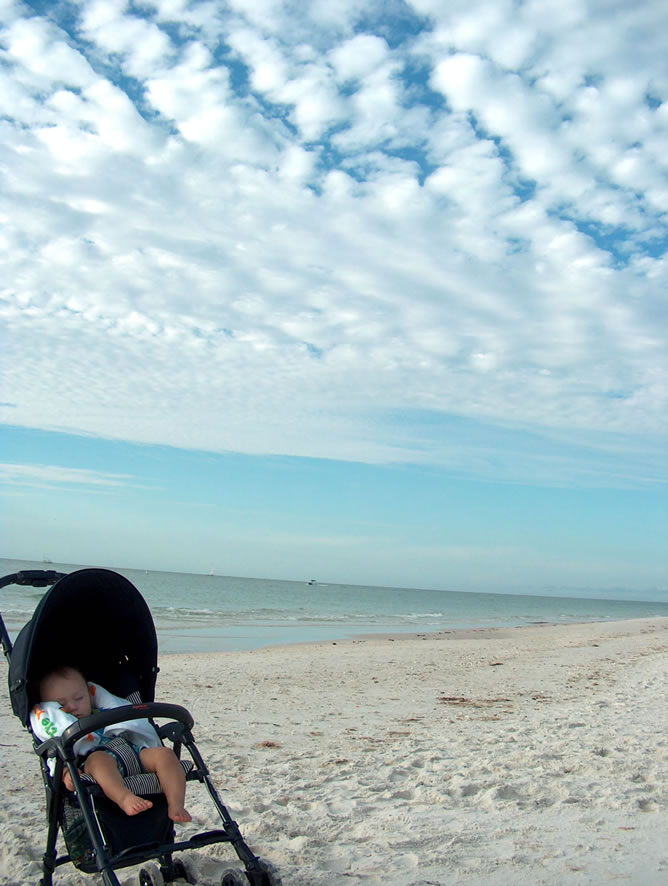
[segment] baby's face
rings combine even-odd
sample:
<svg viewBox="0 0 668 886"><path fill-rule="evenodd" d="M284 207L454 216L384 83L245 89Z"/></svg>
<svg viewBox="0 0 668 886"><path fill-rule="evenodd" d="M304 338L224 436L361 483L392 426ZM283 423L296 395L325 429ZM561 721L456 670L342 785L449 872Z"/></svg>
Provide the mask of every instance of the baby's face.
<svg viewBox="0 0 668 886"><path fill-rule="evenodd" d="M78 719L90 715L92 708L87 684L82 677L75 672L70 672L66 676L52 675L43 681L40 687L40 692L43 701L56 701L64 711L73 715Z"/></svg>

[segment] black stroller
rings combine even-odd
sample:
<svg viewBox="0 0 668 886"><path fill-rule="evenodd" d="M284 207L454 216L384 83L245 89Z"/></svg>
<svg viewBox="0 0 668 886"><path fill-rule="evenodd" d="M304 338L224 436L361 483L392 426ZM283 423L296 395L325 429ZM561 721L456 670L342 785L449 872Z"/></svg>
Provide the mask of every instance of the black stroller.
<svg viewBox="0 0 668 886"><path fill-rule="evenodd" d="M41 742L31 733L45 787L48 832L39 886L51 886L56 867L70 862L85 873L99 872L105 886L120 886L114 870L144 863L139 874L139 886L160 886L178 879L196 883L196 871L189 856L175 858L173 853L229 842L245 868L228 868L222 875L221 886L280 886L280 878L272 864L254 855L222 802L197 747L191 731L194 721L189 712L181 706L154 702L158 652L156 632L150 611L140 592L123 575L104 569L83 569L69 574L30 569L0 578L0 588L11 584L50 588L41 599L30 621L22 629L13 645L0 615L0 640L9 664L9 690L13 712L30 731L30 711L38 701L37 681L54 664L58 664L63 638L69 638L67 663L114 694L128 700L128 706L97 712L74 723L60 736ZM197 781L205 786L223 825L177 842L157 776L138 767L125 778L126 786L136 794L152 799L153 807L131 818L106 798L92 778L77 771L73 747L76 740L89 733L115 723L146 717L153 723L163 744L169 741L179 759L184 748L191 759L181 761L188 782ZM63 783L64 769L70 772L75 791L68 791ZM62 831L67 854L57 855L58 832ZM160 727L154 720L169 720Z"/></svg>

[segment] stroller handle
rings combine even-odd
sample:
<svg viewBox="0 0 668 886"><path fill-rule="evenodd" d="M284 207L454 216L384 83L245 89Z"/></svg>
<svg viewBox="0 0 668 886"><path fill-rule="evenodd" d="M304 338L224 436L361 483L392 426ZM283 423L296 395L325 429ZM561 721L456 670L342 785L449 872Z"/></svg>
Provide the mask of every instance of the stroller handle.
<svg viewBox="0 0 668 886"><path fill-rule="evenodd" d="M65 574L52 570L23 570L4 576L0 580L0 588L8 585L15 584L21 586L45 587L54 583L65 576Z"/></svg>
<svg viewBox="0 0 668 886"><path fill-rule="evenodd" d="M21 570L21 571L0 577L0 588L15 584L22 586L45 587L53 584L60 579L64 577L64 573L60 573L53 570ZM0 615L0 645L5 656L9 662L13 646L12 642L1 614Z"/></svg>
<svg viewBox="0 0 668 886"><path fill-rule="evenodd" d="M73 743L85 735L113 724L136 719L159 718L166 718L179 721L184 724L187 729L191 729L194 724L194 719L187 709L179 705L152 702L123 706L99 712L80 719L62 732L61 741L63 746Z"/></svg>

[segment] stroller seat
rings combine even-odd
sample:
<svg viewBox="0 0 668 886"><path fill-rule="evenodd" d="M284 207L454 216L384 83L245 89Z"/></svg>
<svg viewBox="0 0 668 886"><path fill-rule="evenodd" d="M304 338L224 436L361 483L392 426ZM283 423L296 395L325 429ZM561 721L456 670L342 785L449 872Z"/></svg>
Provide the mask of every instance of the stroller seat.
<svg viewBox="0 0 668 886"><path fill-rule="evenodd" d="M124 737L118 736L105 743L105 750L112 751L123 767L125 786L133 793L151 800L154 805L148 815L144 814L138 818L128 817L106 798L93 776L81 771L79 777L83 791L91 800L98 816L104 819L105 838L111 850L122 854L130 844L147 844L157 839L161 842L174 840L173 827L165 815L164 797L160 781L155 773L145 771L136 752ZM63 797L62 818L62 830L70 858L77 868L86 872L96 872L94 847L87 831L81 801L75 792L66 792ZM196 776L193 761L179 759L187 780L190 775ZM180 868L175 868L175 873L181 873Z"/></svg>
<svg viewBox="0 0 668 886"><path fill-rule="evenodd" d="M133 794L144 796L157 795L163 793L157 774L150 772L145 772L136 754L124 738L119 736L105 745L106 749L113 751L115 755L121 759L126 773L123 779L126 786ZM194 767L192 761L180 759L180 762L187 780ZM89 774L81 773L80 778L85 787L90 787L97 784L94 778Z"/></svg>
<svg viewBox="0 0 668 886"><path fill-rule="evenodd" d="M41 598L30 621L22 628L13 645L0 615L0 641L9 665L9 692L13 711L30 733L46 791L47 835L40 886L51 886L56 868L69 862L85 873L99 873L105 886L120 886L115 870L155 859L160 863L157 880L143 868L139 876L140 884L170 882L180 878L193 883L185 862L171 854L225 842L230 844L244 867L244 873L235 868L223 873L221 885L282 886L274 866L253 854L221 799L192 735L193 718L183 706L154 702L157 673L157 637L151 613L140 593L126 577L106 569L84 569L68 574L39 570L28 570L0 578L0 588L10 584L51 587ZM183 768L187 782L196 781L205 787L220 820L218 828L177 838L157 775L143 771L138 756L124 738L118 737L106 746L120 756L126 769L125 784L134 794L150 798L153 806L131 817L106 797L93 778L79 771L74 750L75 742L89 733L136 719L148 720L157 732L160 744L171 746ZM101 710L75 721L57 735L43 740L31 732L30 712L39 701L39 679L55 665L76 668L90 681L129 704ZM68 661L62 661L62 637L73 637ZM59 855L56 844L62 833L68 852ZM67 791L63 781L64 771L70 775L75 791ZM185 750L191 759L180 759Z"/></svg>

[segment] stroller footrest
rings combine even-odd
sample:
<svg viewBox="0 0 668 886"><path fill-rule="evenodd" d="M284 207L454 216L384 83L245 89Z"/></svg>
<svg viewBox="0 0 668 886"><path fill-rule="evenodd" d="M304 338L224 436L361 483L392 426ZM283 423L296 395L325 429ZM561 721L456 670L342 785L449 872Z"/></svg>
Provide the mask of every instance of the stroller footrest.
<svg viewBox="0 0 668 886"><path fill-rule="evenodd" d="M188 837L188 844L197 847L230 840L229 834L225 831L220 829L198 833Z"/></svg>

